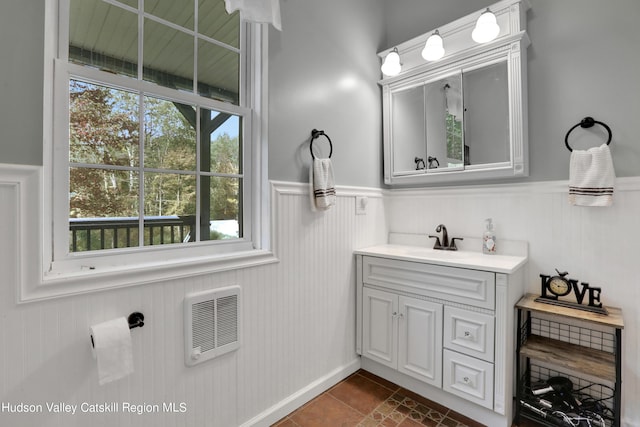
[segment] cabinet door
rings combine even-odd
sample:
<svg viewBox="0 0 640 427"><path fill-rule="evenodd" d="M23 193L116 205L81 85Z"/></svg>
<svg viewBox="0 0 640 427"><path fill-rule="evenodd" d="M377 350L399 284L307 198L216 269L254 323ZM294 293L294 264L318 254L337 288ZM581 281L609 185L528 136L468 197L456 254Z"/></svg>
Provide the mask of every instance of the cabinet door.
<svg viewBox="0 0 640 427"><path fill-rule="evenodd" d="M417 379L438 387L442 386L442 327L443 305L408 297L399 296L399 326L398 370Z"/></svg>
<svg viewBox="0 0 640 427"><path fill-rule="evenodd" d="M398 296L391 293L364 287L363 292L363 355L380 363L393 368L397 368L396 351L396 337L398 302Z"/></svg>

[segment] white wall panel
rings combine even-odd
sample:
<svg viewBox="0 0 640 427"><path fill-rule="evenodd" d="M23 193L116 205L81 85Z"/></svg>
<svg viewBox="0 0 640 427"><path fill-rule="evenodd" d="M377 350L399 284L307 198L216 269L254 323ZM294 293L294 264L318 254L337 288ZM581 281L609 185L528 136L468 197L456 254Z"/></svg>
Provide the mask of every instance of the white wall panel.
<svg viewBox="0 0 640 427"><path fill-rule="evenodd" d="M25 415L0 412L0 425L23 426L156 426L160 427L205 425L212 427L227 427L239 425L267 425L326 385L358 366L355 350L355 272L352 252L355 248L384 242L387 236L381 191L364 188L338 187L337 205L327 212L310 212L307 184L275 183L272 202L274 228L273 237L278 263L245 269L24 304L16 305L17 257L14 247L20 239L16 206L26 190L16 185L10 170L0 170L0 273L0 402L43 404L47 402L82 403L128 402L139 404L186 403L186 413L155 413L139 415L124 412L121 404L118 413L61 415L48 413ZM243 293L242 344L240 350L191 368L184 366L183 299L187 293L232 285L240 285ZM88 326L140 310L145 316L145 327L132 330L135 373L127 378L102 386L98 386L95 360L91 356ZM370 200L366 215L355 215L355 194L367 194Z"/></svg>
<svg viewBox="0 0 640 427"><path fill-rule="evenodd" d="M584 208L568 206L563 182L386 192L383 200L381 190L339 187L337 206L326 212L310 212L307 185L275 182L272 201L274 250L280 262L269 265L147 285L16 305L16 245L20 240L16 206L23 190L6 179L0 180L0 269L2 276L0 296L0 402L31 403L58 401L72 404L109 402L156 403L171 402L188 404L185 414L100 414L62 415L47 413L31 415L0 413L0 425L27 426L207 426L266 425L355 366L355 276L352 249L386 241L387 231L430 233L442 221L453 236L480 236L484 217L494 217L498 238L528 240L531 255L526 275L529 291L537 292L540 272L550 273L555 267L568 270L571 276L603 288L603 303L623 308L625 317L624 346L623 418L631 425L640 417L640 410L632 405L640 384L637 302L640 297L636 269L640 230L635 213L640 212L640 181L635 178L619 179L613 208ZM190 292L240 284L243 294L242 347L237 351L193 368L184 367L182 299ZM91 357L88 326L137 310L145 314L145 327L133 331L135 373L126 379L98 387L95 361ZM367 215L354 215L356 194L369 195Z"/></svg>

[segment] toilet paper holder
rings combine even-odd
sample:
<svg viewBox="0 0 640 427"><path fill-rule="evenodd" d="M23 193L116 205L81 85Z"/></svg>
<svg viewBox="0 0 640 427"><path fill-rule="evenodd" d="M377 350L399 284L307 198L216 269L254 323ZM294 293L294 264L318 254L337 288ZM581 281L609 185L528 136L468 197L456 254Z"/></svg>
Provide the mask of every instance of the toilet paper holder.
<svg viewBox="0 0 640 427"><path fill-rule="evenodd" d="M128 316L127 321L128 321L129 329L132 329L138 327L143 327L144 325L144 316L142 313L138 312L133 312ZM93 337L93 335L90 336L91 339L92 347L96 348L95 347Z"/></svg>

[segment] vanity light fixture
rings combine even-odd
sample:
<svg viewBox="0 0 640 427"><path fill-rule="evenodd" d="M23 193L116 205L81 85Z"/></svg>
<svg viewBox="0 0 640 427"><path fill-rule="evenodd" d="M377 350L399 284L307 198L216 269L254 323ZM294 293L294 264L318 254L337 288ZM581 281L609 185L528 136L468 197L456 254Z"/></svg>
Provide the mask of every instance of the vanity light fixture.
<svg viewBox="0 0 640 427"><path fill-rule="evenodd" d="M394 47L392 51L386 56L381 67L382 73L388 76L394 76L399 74L401 70L400 58L397 47Z"/></svg>
<svg viewBox="0 0 640 427"><path fill-rule="evenodd" d="M480 16L477 21L475 27L472 32L472 39L478 43L485 43L494 40L498 35L500 31L500 28L497 22L496 16L487 8Z"/></svg>
<svg viewBox="0 0 640 427"><path fill-rule="evenodd" d="M445 52L443 45L443 40L440 35L438 30L435 30L429 37L426 42L424 49L422 51L422 56L425 60L430 61L434 61L439 59L443 57Z"/></svg>

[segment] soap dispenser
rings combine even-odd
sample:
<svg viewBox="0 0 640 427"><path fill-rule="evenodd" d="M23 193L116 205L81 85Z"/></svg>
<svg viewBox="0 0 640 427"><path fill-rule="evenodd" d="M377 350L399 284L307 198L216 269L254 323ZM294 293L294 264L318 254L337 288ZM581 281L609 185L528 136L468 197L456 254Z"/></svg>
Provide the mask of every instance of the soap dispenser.
<svg viewBox="0 0 640 427"><path fill-rule="evenodd" d="M491 217L485 220L485 226L486 228L483 235L483 240L482 247L483 253L488 254L496 254L496 239L493 222Z"/></svg>

